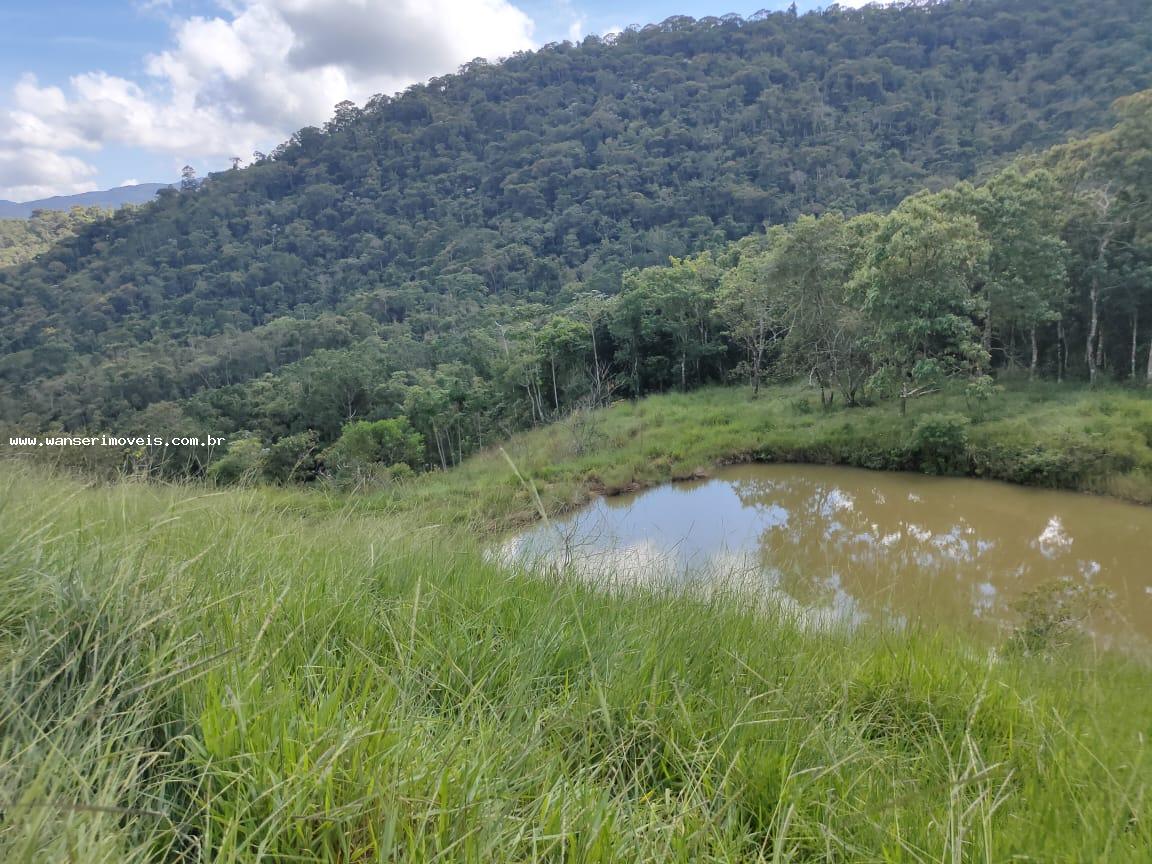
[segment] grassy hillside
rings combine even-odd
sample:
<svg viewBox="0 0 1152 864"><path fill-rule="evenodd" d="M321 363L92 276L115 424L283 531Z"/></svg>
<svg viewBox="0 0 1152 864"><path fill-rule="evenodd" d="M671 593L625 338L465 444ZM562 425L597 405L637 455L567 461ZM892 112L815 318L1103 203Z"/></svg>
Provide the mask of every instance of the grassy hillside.
<svg viewBox="0 0 1152 864"><path fill-rule="evenodd" d="M602 592L580 583L501 571L485 559L473 527L522 519L531 498L501 456L492 453L444 475L423 477L372 498L349 499L299 491L143 485L87 486L9 462L0 478L0 802L0 856L6 861L796 861L1146 861L1152 845L1148 732L1152 672L1142 662L1072 653L1049 657L987 651L952 633L813 630L736 592L687 597L663 590ZM516 438L507 451L554 508L594 487L650 482L737 455L908 459L907 435L926 414L961 410L961 397L923 400L902 420L892 407L823 413L802 390L780 390L749 404L746 391L717 390L614 407L589 421L598 446L581 456L573 429L560 426ZM1148 481L1150 401L1137 395L1015 390L969 430L973 463L1015 442L1023 453L1100 459L1084 483Z"/></svg>
<svg viewBox="0 0 1152 864"><path fill-rule="evenodd" d="M971 475L1032 485L1089 491L1152 504L1152 393L1121 388L1099 391L1053 384L1017 382L985 401L973 401L957 389L910 402L907 416L902 418L893 402L867 407L823 409L811 388L800 385L772 387L753 400L747 387L711 388L689 394L667 394L574 415L548 427L513 437L503 448L552 516L572 508L595 494L625 491L705 474L715 465L746 461L783 461L843 464L876 469ZM483 533L538 519L538 505L528 485L514 476L501 449L492 448L450 472L434 474L363 496L354 503L361 508L435 513L437 521L458 523L464 514L472 531ZM941 428L960 431L960 441L939 444L925 433Z"/></svg>

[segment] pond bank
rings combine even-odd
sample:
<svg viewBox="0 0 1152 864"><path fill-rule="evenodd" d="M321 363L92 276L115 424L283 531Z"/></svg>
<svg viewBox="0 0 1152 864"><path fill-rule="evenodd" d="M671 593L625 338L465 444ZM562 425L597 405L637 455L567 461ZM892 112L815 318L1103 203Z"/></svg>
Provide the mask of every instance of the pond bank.
<svg viewBox="0 0 1152 864"><path fill-rule="evenodd" d="M885 403L870 407L822 409L812 392L800 386L770 388L754 401L745 388L714 388L687 394L668 394L602 409L580 423L560 422L515 436L503 446L522 476L531 482L549 516L562 515L598 496L635 492L671 481L699 478L722 466L752 462L818 464L989 478L1025 485L1107 495L1136 503L1152 503L1152 395L1136 390L1092 391L1050 384L1012 386L983 405L969 405L961 394L938 394L910 403L908 417L901 417L894 405ZM539 519L534 493L516 478L498 449L477 455L449 472L425 476L404 485L365 496L361 505L373 509L432 511L481 533L497 533Z"/></svg>

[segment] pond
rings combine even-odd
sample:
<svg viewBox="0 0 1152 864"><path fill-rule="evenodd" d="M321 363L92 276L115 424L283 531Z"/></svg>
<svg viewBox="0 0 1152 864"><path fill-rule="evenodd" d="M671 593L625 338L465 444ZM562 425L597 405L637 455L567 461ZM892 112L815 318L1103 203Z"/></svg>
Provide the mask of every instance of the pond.
<svg viewBox="0 0 1152 864"><path fill-rule="evenodd" d="M671 484L635 494L599 499L568 517L537 526L507 541L500 552L505 560L561 569L609 584L672 584L705 587L734 580L820 621L872 622L898 626L939 623L969 625L992 635L1002 635L1021 622L1020 605L1029 594L1049 609L1061 606L1099 647L1145 652L1152 644L1152 509L1101 497L1026 488L979 480L877 472L840 467L760 464L722 468L707 480Z"/></svg>

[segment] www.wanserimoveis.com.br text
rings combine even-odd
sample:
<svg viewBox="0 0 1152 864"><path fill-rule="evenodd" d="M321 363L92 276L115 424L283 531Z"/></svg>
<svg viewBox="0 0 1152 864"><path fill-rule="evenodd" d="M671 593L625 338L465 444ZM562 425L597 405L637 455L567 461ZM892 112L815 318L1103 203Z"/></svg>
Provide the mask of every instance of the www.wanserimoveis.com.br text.
<svg viewBox="0 0 1152 864"><path fill-rule="evenodd" d="M11 447L149 447L218 447L224 445L226 440L224 437L208 435L203 437L195 436L156 436L152 435L124 436L102 434L97 436L10 436L8 442Z"/></svg>

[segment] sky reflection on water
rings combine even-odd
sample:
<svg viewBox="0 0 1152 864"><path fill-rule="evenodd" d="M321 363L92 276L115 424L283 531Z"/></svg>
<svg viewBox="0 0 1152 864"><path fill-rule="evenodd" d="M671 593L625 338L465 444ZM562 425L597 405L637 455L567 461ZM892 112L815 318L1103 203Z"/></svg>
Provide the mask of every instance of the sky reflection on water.
<svg viewBox="0 0 1152 864"><path fill-rule="evenodd" d="M965 623L1000 631L1016 621L1012 605L1030 589L1042 586L1100 586L1107 601L1085 624L1100 646L1145 649L1152 641L1152 509L1096 497L965 479L937 478L825 466L747 465L721 469L712 479L664 486L637 494L597 500L576 514L532 529L504 543L503 557L573 572L609 584L679 584L700 588L734 581L823 620L878 621L899 625L915 620Z"/></svg>

